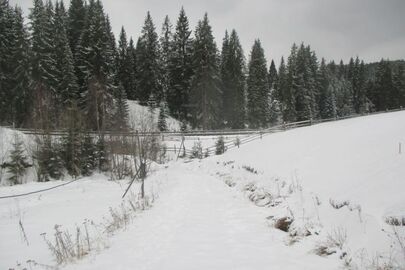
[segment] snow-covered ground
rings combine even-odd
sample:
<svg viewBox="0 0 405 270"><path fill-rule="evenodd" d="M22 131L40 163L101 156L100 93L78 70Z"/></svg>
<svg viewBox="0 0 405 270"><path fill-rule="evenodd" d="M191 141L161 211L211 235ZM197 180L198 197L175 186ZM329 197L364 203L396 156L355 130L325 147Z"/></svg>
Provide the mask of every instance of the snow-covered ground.
<svg viewBox="0 0 405 270"><path fill-rule="evenodd" d="M164 166L157 166L152 176L147 181L148 194L159 195L152 208L135 214L132 221L124 229L102 238L100 246L81 259L60 267L68 269L257 269L261 268L288 269L341 269L346 265L347 269L405 269L405 254L399 242L405 243L405 226L390 226L385 222L387 217L401 218L405 217L405 153L399 154L399 143L405 144L405 112L396 112L322 124L269 135L264 138L231 150L223 155L201 160L171 162ZM93 220L95 224L104 224L110 215L109 207L120 208L122 194L127 182L111 182L103 175L95 175L56 190L21 198L0 200L0 270L31 260L47 265L57 265L40 234L44 232L52 239L55 223L71 231L86 220ZM61 182L33 183L11 187L0 187L0 196L34 190L54 185ZM290 223L288 233L275 228L284 217ZM24 239L19 220L21 220L30 245ZM131 189L136 194L140 185L136 185ZM32 269L42 269L34 265Z"/></svg>
<svg viewBox="0 0 405 270"><path fill-rule="evenodd" d="M139 105L138 101L128 100L129 114L129 125L134 128L138 130L145 130L149 131L151 127L151 121L153 129L157 129L157 126L159 114L159 110L158 108L152 111L151 111L149 107L145 106ZM168 116L166 120L168 131L180 131L181 125L179 121L175 119L170 116Z"/></svg>

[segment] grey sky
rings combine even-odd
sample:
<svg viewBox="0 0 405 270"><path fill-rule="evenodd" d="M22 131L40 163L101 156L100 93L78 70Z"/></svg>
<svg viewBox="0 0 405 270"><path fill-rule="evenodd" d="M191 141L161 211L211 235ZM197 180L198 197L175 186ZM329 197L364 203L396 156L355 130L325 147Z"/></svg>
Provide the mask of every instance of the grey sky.
<svg viewBox="0 0 405 270"><path fill-rule="evenodd" d="M400 59L405 59L405 0L233 0L140 0L103 0L105 11L109 14L115 34L118 35L122 24L126 28L127 34L137 38L141 30L146 13L149 9L153 18L159 34L163 18L168 14L174 26L180 9L184 5L193 31L198 20L202 18L207 10L217 43L220 49L225 30L235 28L239 35L247 57L255 39L260 37L268 61L274 58L277 64L282 55L288 56L292 42L309 44L316 51L319 58L324 57L329 60L343 59L346 63L351 56L358 56L367 62L380 60L381 58ZM26 15L32 4L32 0L10 0L11 3L16 3L23 7ZM67 5L70 0L64 0Z"/></svg>

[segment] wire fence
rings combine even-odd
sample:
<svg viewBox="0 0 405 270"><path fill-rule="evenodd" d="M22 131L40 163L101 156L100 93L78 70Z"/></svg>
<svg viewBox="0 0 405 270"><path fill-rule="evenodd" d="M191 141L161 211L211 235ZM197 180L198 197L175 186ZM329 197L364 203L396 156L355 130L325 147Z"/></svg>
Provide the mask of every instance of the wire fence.
<svg viewBox="0 0 405 270"><path fill-rule="evenodd" d="M185 137L193 137L198 138L204 136L218 137L223 136L234 136L233 140L228 140L224 142L224 150L227 151L236 148L238 148L243 145L263 138L263 137L273 133L282 132L293 129L303 127L329 122L359 117L361 116L381 114L384 113L402 111L402 107L398 109L384 111L365 114L356 114L348 116L323 119L298 121L298 122L285 123L265 129L224 130L193 131L183 132L147 132L143 133L139 132L120 132L108 131L103 135L118 136L122 137L131 136L152 136L150 135L165 137L181 137L183 144L179 147L160 147L161 151L173 152L179 156L181 152L183 157L192 157L196 153L191 149L187 149L184 145ZM0 196L0 199L5 199L21 197L44 192L59 188L70 184L82 179L84 178L80 177L67 182L51 187L30 192L5 196ZM43 131L32 129L19 129L8 126L6 127L17 130L29 135L45 135ZM215 144L204 149L205 151L202 156L202 158L209 156L215 155L217 151L217 147ZM53 131L47 134L58 136L66 135L67 131ZM99 133L93 132L90 134L99 135ZM242 138L238 136L246 136Z"/></svg>

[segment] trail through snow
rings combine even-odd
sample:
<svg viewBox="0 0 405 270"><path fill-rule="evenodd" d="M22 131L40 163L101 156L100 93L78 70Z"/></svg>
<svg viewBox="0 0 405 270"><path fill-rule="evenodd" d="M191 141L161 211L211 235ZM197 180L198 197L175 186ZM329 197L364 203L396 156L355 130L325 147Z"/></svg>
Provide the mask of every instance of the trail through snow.
<svg viewBox="0 0 405 270"><path fill-rule="evenodd" d="M195 167L194 172L183 165L176 165L171 169L168 188L161 194L154 207L137 218L127 231L118 234L111 242L110 248L74 264L69 266L68 269L180 269L260 269L267 266L273 269L325 269L325 260L331 266L331 261L285 245L281 239L283 233L272 228L266 224L265 213L236 194L218 179L208 175L203 174Z"/></svg>

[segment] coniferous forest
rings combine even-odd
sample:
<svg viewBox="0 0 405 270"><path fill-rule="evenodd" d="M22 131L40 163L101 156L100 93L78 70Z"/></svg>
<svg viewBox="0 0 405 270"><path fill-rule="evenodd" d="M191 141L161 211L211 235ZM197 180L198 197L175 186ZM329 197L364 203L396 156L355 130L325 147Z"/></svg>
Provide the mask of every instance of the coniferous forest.
<svg viewBox="0 0 405 270"><path fill-rule="evenodd" d="M167 16L161 28L154 24L151 14L147 12L140 37L128 37L123 26L117 40L112 31L110 20L100 0L72 0L68 8L61 2L34 0L27 22L19 7L12 7L7 0L0 0L0 124L21 127L31 127L47 130L71 128L100 131L107 130L123 130L128 128L128 100L137 100L140 104L160 109L159 128L165 130L164 116L170 115L187 125L200 129L220 129L265 128L279 123L313 119L325 119L399 108L405 105L405 62L382 59L379 63L365 63L358 57L351 58L348 63L328 61L317 56L310 46L302 43L292 45L290 55L280 60L277 68L273 60L267 59L259 38L255 41L246 58L237 33L234 29L225 33L221 48L216 44L208 14L204 15L193 31L190 27L186 11L182 8L174 24Z"/></svg>

